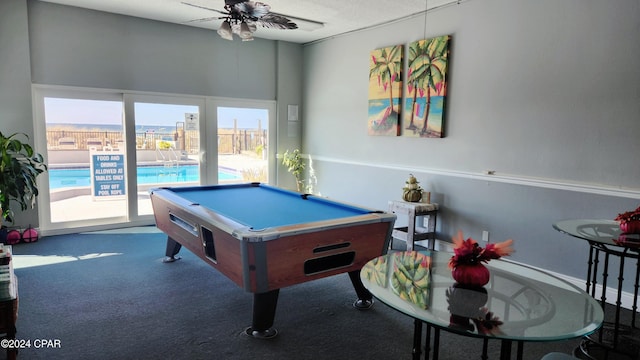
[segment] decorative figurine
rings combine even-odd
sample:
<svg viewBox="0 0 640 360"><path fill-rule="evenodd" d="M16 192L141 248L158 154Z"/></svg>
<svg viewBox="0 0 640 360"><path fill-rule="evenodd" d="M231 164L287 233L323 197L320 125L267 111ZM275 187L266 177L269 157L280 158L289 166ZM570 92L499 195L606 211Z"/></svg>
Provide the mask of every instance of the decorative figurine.
<svg viewBox="0 0 640 360"><path fill-rule="evenodd" d="M403 200L410 202L419 202L422 198L422 194L423 190L420 186L416 178L411 174L410 175L404 188L403 186L403 197L402 195Z"/></svg>

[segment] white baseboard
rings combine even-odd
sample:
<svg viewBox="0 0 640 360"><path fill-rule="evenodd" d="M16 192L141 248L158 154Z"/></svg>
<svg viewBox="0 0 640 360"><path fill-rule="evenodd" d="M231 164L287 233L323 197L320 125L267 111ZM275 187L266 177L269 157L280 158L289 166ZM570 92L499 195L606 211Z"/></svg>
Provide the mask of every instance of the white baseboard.
<svg viewBox="0 0 640 360"><path fill-rule="evenodd" d="M566 281L584 290L586 286L586 280L573 277L562 274L549 271L547 270L539 269ZM632 309L634 297L632 293L627 292L623 291L621 294L621 307L631 310ZM617 290L608 286L605 294L606 298L606 302L609 304L615 305L617 298ZM600 301L600 297L602 293L602 285L597 284L594 292L596 300Z"/></svg>

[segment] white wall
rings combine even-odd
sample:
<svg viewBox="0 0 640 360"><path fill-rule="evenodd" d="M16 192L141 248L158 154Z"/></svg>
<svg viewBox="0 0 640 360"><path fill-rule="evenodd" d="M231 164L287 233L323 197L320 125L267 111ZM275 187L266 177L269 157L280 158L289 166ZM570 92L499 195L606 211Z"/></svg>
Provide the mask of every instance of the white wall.
<svg viewBox="0 0 640 360"><path fill-rule="evenodd" d="M479 240L482 230L489 230L493 242L513 238L517 246L513 259L574 276L585 276L587 243L555 232L551 225L556 220L570 218L614 218L618 212L637 207L640 202L640 144L638 140L640 105L640 4L635 0L602 1L598 0L473 0L428 13L426 36L452 35L449 92L446 107L445 137L441 139L421 139L402 137L376 137L367 135L368 65L370 51L377 48L408 43L424 38L424 16L308 45L304 49L304 117L303 150L314 158L319 191L324 195L386 210L388 200L400 198L402 186L409 173L413 172L441 206L439 237L448 240L458 229ZM495 170L496 176L485 176L484 170Z"/></svg>

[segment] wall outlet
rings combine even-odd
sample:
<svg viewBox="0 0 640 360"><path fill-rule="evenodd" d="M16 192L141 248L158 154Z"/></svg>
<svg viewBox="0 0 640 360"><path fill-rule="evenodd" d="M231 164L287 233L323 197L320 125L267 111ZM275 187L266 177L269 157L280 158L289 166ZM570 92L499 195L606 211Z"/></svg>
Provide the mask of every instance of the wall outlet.
<svg viewBox="0 0 640 360"><path fill-rule="evenodd" d="M482 231L482 241L487 242L489 242L489 232L485 230L486 231Z"/></svg>

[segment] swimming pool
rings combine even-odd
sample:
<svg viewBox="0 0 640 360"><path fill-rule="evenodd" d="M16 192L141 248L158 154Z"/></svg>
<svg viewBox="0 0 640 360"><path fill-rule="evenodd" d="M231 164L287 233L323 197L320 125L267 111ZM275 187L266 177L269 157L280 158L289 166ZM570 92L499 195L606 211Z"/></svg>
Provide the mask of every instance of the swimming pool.
<svg viewBox="0 0 640 360"><path fill-rule="evenodd" d="M179 165L174 167L154 166L137 166L137 179L138 185L184 182L199 182L199 165ZM91 186L91 174L89 168L71 168L67 169L48 169L50 190L74 187L87 187ZM230 169L218 168L218 180L239 180L243 177Z"/></svg>

